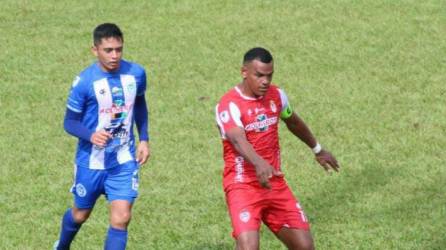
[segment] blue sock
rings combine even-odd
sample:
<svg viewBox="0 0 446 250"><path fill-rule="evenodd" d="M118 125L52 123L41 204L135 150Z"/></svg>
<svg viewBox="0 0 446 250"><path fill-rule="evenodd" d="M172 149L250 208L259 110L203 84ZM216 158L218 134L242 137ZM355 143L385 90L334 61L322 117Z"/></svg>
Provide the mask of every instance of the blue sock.
<svg viewBox="0 0 446 250"><path fill-rule="evenodd" d="M110 226L108 230L107 236L104 249L107 250L123 250L126 248L127 240L128 233L127 230L117 229Z"/></svg>
<svg viewBox="0 0 446 250"><path fill-rule="evenodd" d="M70 245L74 238L76 234L79 230L82 224L79 224L74 221L72 214L71 208L65 212L65 213L62 220L61 232L60 234L59 243L57 248L58 250L69 249Z"/></svg>

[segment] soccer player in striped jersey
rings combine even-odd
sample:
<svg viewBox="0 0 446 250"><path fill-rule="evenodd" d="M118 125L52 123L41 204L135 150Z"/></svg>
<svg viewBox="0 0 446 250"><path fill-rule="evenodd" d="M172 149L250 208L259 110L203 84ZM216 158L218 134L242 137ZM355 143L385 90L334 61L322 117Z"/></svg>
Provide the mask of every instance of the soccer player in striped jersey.
<svg viewBox="0 0 446 250"><path fill-rule="evenodd" d="M70 134L79 139L75 158L75 174L74 183L71 190L74 196L74 206L66 211L62 219L60 238L54 245L54 249L69 249L70 245L81 226L88 218L99 196L104 193L109 203L110 209L110 224L105 241L105 249L125 249L128 235L127 229L131 216L131 208L138 194L138 168L147 161L150 156L148 126L148 112L145 98L146 82L146 74L144 69L139 65L122 59L124 37L117 24L105 23L96 27L93 33L93 41L92 51L98 60L88 67L77 76L72 85L68 99L64 123L64 129ZM133 130L134 122L138 132L139 142L136 148Z"/></svg>
<svg viewBox="0 0 446 250"><path fill-rule="evenodd" d="M318 162L327 170L332 169L338 172L339 166L334 156L329 152L321 147L305 123L292 109L285 91L271 83L274 70L273 59L270 53L263 48L253 48L245 54L241 71L243 81L226 93L216 106L216 119L221 135L223 143L223 156L225 164L223 176L223 185L233 229L233 236L236 240L236 249L259 249L259 230L261 222L265 223L274 234L290 249L315 249L308 221L299 203L288 186L281 171L280 152L278 129L279 120L283 120L290 131L312 149Z"/></svg>

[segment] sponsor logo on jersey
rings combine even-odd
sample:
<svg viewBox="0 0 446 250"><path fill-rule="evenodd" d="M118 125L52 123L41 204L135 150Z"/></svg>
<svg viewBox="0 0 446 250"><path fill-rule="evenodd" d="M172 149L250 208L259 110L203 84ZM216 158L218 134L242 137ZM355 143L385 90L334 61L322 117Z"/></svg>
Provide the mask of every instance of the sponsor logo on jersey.
<svg viewBox="0 0 446 250"><path fill-rule="evenodd" d="M257 114L261 112L264 112L265 110L265 108L255 108L254 112L255 110L255 114Z"/></svg>
<svg viewBox="0 0 446 250"><path fill-rule="evenodd" d="M229 113L226 109L225 111L222 111L219 115L222 122L227 123L229 120Z"/></svg>
<svg viewBox="0 0 446 250"><path fill-rule="evenodd" d="M102 95L104 95L106 92L106 90L104 89L102 89L98 92Z"/></svg>
<svg viewBox="0 0 446 250"><path fill-rule="evenodd" d="M133 106L134 105L119 105L113 104L112 107L108 108L102 108L100 111L101 114L106 113L116 113L125 112L129 112Z"/></svg>
<svg viewBox="0 0 446 250"><path fill-rule="evenodd" d="M81 183L77 183L79 184L76 184L76 192L79 197L85 197L87 193L86 189Z"/></svg>
<svg viewBox="0 0 446 250"><path fill-rule="evenodd" d="M118 87L117 88L116 86L112 88L112 94L115 96L121 96L123 95L123 91L122 88Z"/></svg>
<svg viewBox="0 0 446 250"><path fill-rule="evenodd" d="M239 218L242 222L247 223L250 219L250 212L245 210L244 210L240 212L239 217Z"/></svg>
<svg viewBox="0 0 446 250"><path fill-rule="evenodd" d="M235 168L236 172L235 179L236 182L243 182L243 174L244 170L243 166L244 162L244 158L242 156L238 156L236 157L235 158Z"/></svg>
<svg viewBox="0 0 446 250"><path fill-rule="evenodd" d="M123 106L124 102L122 99L117 99L113 101L113 105L118 106Z"/></svg>
<svg viewBox="0 0 446 250"><path fill-rule="evenodd" d="M277 123L277 118L276 116L269 118L268 118L266 114L259 114L261 115L257 115L256 119L257 121L251 123L245 126L245 130L247 131L251 131L254 130L258 132L263 132L267 130L268 130L269 126L273 125Z"/></svg>

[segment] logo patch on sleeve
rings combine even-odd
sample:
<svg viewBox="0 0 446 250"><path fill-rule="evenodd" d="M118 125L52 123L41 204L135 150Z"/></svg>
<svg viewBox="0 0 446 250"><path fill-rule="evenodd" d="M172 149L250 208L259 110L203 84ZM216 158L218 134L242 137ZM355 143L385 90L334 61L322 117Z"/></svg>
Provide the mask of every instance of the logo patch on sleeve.
<svg viewBox="0 0 446 250"><path fill-rule="evenodd" d="M229 120L229 113L226 109L225 111L222 111L219 115L222 122L227 123Z"/></svg>

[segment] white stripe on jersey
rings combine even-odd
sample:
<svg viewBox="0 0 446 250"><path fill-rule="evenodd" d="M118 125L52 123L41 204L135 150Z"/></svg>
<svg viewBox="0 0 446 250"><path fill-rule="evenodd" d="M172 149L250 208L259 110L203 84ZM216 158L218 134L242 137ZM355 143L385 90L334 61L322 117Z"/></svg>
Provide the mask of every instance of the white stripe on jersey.
<svg viewBox="0 0 446 250"><path fill-rule="evenodd" d="M218 126L220 130L221 136L224 139L226 139L224 127L222 124L222 122L220 121L218 109L219 105L218 103L215 108L215 118Z"/></svg>
<svg viewBox="0 0 446 250"><path fill-rule="evenodd" d="M113 102L110 88L108 82L106 78L99 79L100 80L93 82L93 86L98 103L98 123L95 129L97 131L103 129L106 125L110 123L111 116L105 112L101 112L101 110L111 107ZM105 150L94 145L92 147L90 157L90 169L104 169L104 162Z"/></svg>
<svg viewBox="0 0 446 250"><path fill-rule="evenodd" d="M229 104L229 113L231 118L235 123L238 127L243 128L245 128L244 127L241 121L241 113L239 109L235 103L231 102ZM226 133L224 127L222 123L221 118L218 111L219 104L217 104L215 108L215 113L216 117L215 118L218 125L220 129L221 135L221 136L223 139L227 139L226 137Z"/></svg>
<svg viewBox="0 0 446 250"><path fill-rule="evenodd" d="M281 111L285 110L289 105L288 98L286 94L282 89L278 88L279 91L282 104L282 109Z"/></svg>
<svg viewBox="0 0 446 250"><path fill-rule="evenodd" d="M131 119L133 116L133 107L129 109L128 114L124 122L126 131L129 131L129 136L121 139L121 145L125 143L125 146L122 146L117 153L117 159L119 164L122 164L128 161L133 160L133 157L130 151L130 148L128 144L130 133L130 129L132 121ZM120 75L125 101L126 105L130 104L134 105L134 102L136 94L136 78L132 75ZM122 141L127 139L127 142Z"/></svg>
<svg viewBox="0 0 446 250"><path fill-rule="evenodd" d="M229 104L230 113L232 118L238 127L244 128L244 126L241 121L241 113L239 109L235 103L231 102Z"/></svg>
<svg viewBox="0 0 446 250"><path fill-rule="evenodd" d="M78 109L77 109L73 107L68 104L67 103L67 108L77 113L81 113L83 111Z"/></svg>

